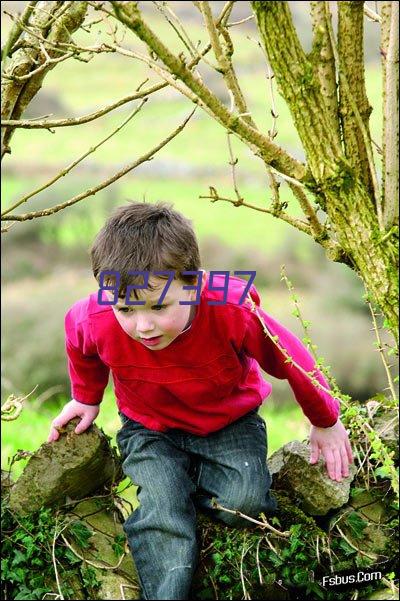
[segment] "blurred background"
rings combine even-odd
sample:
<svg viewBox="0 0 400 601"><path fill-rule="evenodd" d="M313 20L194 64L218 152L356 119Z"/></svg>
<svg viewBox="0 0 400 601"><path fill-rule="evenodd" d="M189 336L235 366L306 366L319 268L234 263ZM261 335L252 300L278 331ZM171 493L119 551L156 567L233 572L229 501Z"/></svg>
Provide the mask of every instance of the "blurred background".
<svg viewBox="0 0 400 601"><path fill-rule="evenodd" d="M301 338L305 335L300 322L292 315L294 308L289 291L281 280L280 268L283 264L299 298L304 319L310 321L312 338L343 392L363 402L387 386L383 366L374 345L375 338L361 280L345 266L329 262L319 246L292 227L267 214L221 202L215 203L200 198L213 185L221 195L234 198L226 131L199 109L181 134L151 160L101 192L53 216L15 224L2 238L3 331L2 394L3 403L9 394L26 395L37 385L18 421L6 423L3 432L3 466L17 449L34 450L46 439L51 421L70 398L64 350L63 317L71 303L97 289L91 272L88 251L93 238L114 207L130 201L168 201L192 220L200 241L203 269L257 270L256 283L265 309ZM183 120L193 106L175 90L167 88L151 96L143 110L129 124L70 173L19 208L21 213L55 205L90 187L96 185L157 144ZM51 114L53 118L75 117L89 113L133 92L150 74L142 63L116 54L95 54L88 63L72 59L59 65L45 77L44 85L23 116L33 118ZM122 123L133 107L132 102L88 124L49 131L17 129L12 140L12 154L4 159L2 186L3 209L11 205L28 192L43 184ZM250 20L230 30L235 44L234 65L255 121L267 132L272 126L271 103L265 59L258 45L254 21ZM274 392L260 410L268 425L270 453L289 440L305 438L309 425L295 401L288 383L271 379ZM271 197L264 167L242 143L232 137L240 193L246 201L260 207L269 205ZM381 111L381 84L379 60L379 26L365 19L366 82L372 110L371 127L374 140L380 145ZM278 137L274 140L301 161L304 157L288 111L275 89ZM150 25L174 51L181 50L179 40L153 2L140 3ZM208 42L199 14L190 2L168 2L182 19L192 39ZM311 26L308 2L289 2L305 51L311 49ZM98 423L112 437L120 426L111 386L107 388ZM100 23L87 32L81 30L73 36L80 45L90 46L107 36L107 24ZM200 68L205 81L226 104L229 100L224 86L215 70ZM231 22L251 15L250 2L235 2ZM281 186L281 199L287 201L291 215L301 214L288 188ZM128 32L119 38L125 47L140 48L140 43ZM20 11L26 2L2 2L3 11ZM10 26L10 17L2 16L3 40ZM221 10L224 2L211 2L215 15ZM378 10L380 2L371 2L371 7ZM23 467L21 462L15 464L16 473ZM148 83L159 81L152 73Z"/></svg>

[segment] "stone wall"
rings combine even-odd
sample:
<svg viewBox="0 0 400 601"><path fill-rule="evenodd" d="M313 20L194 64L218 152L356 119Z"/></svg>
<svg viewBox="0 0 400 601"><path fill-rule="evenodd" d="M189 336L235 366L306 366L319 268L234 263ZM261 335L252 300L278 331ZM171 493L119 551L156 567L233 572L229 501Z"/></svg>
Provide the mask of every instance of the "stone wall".
<svg viewBox="0 0 400 601"><path fill-rule="evenodd" d="M389 487L381 482L367 489L359 486L356 466L351 466L350 476L339 483L328 479L323 460L315 465L309 465L309 448L305 442L293 441L280 449L269 458L274 493L278 500L279 508L277 515L269 521L261 516L259 526L249 525L249 529L239 531L211 521L204 516L199 516L198 531L201 548L199 567L193 586L193 598L243 598L293 599L291 588L282 586L281 567L271 564L270 579L261 576L260 559L272 547L276 556L288 556L288 541L293 548L293 537L299 536L299 545L307 546L304 541L326 541L330 535L345 539L343 558L338 556L339 547L335 548L334 572L347 569L362 560L372 565L381 564L386 567L392 560L393 546L391 521L395 513L388 503ZM139 590L136 571L127 544L120 544L119 553L115 552L115 540L124 541L122 525L126 513L121 500L115 492L116 486L123 476L118 455L103 432L94 426L81 435L75 435L76 420L70 422L57 443L44 443L30 459L19 479L13 484L5 482L10 510L20 517L48 506L58 508L66 518L81 522L92 532L86 549L78 549L66 531L61 540L76 556L95 570L99 585L93 599L139 599ZM251 576L243 577L244 551L249 545L253 548L252 560L248 552L248 571L254 565L254 583ZM392 427L388 435L388 420L379 422L389 444L393 444L398 433L391 418ZM236 572L226 564L226 574L218 570L218 562L228 561L227 549L233 555L230 564L239 566ZM300 572L308 567L301 553L293 554L290 559L298 562ZM88 594L75 583L74 599L86 599ZM320 574L328 574L330 569L324 564L325 550L321 549ZM244 590L242 596L232 597L232 591ZM362 538L357 531L356 524L362 524ZM388 596L370 598L396 598Z"/></svg>

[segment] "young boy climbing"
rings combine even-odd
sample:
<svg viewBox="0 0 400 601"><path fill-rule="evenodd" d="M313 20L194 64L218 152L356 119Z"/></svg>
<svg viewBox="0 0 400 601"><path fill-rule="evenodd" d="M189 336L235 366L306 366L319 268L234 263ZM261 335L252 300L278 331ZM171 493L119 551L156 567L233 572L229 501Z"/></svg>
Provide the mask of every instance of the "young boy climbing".
<svg viewBox="0 0 400 601"><path fill-rule="evenodd" d="M75 303L65 316L66 345L73 398L52 422L48 442L57 441L61 427L77 416L81 419L74 432L84 432L98 415L100 403L111 371L122 427L116 436L126 475L138 486L139 507L126 520L124 527L138 572L144 599L187 599L197 560L196 508L232 526L249 525L243 518L214 507L214 499L221 506L255 517L261 512L273 513L277 506L270 489L271 479L266 462L267 452L266 425L256 411L271 391L271 385L262 378L259 367L272 376L288 381L299 404L311 423L311 463L316 463L320 455L324 456L329 477L338 481L348 476L352 455L347 433L339 419L339 403L329 392L329 387L308 351L296 337L261 309L257 290L249 281L221 272L201 272L198 245L190 221L166 204L132 203L117 209L98 234L91 250L93 272L100 285L99 291Z"/></svg>

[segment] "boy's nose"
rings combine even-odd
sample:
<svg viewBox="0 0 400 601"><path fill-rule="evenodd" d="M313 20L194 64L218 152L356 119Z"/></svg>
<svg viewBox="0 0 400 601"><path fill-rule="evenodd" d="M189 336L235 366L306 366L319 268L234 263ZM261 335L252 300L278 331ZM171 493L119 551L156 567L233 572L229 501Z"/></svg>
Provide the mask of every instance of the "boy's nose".
<svg viewBox="0 0 400 601"><path fill-rule="evenodd" d="M147 333L147 332L151 332L154 328L154 326L150 320L144 317L138 317L137 319L136 328L137 332L139 335Z"/></svg>

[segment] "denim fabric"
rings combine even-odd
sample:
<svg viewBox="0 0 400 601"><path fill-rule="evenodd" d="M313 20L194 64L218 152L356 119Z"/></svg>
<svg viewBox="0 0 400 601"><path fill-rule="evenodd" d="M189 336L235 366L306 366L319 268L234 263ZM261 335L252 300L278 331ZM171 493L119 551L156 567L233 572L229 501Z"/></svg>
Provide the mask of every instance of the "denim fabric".
<svg viewBox="0 0 400 601"><path fill-rule="evenodd" d="M138 487L138 497L140 505L125 522L124 528L139 575L143 599L170 600L188 599L192 579L197 563L198 553L195 530L196 524L196 508L231 526L240 527L251 527L251 522L212 507L213 498L221 505L229 509L235 509L255 518L260 512L271 513L277 509L276 501L269 491L271 480L266 461L267 451L266 425L255 410L219 431L202 437L174 429L164 432L150 430L120 413L123 424L117 435L117 441L123 462L123 470Z"/></svg>

